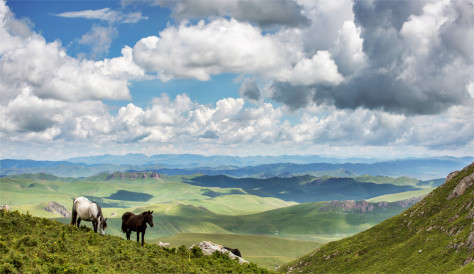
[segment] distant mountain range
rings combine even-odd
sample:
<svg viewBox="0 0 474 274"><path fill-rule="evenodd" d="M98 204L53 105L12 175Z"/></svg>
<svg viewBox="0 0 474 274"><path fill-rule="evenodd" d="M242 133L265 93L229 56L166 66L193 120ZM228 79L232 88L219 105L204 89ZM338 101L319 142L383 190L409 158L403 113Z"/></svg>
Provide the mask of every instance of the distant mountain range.
<svg viewBox="0 0 474 274"><path fill-rule="evenodd" d="M144 154L111 155L107 154L106 155L72 158L65 161L72 163L79 163L91 165L105 164L126 165L138 165L142 166L153 165L159 165L163 167L182 168L209 167L214 167L231 166L238 167L262 165L266 164L285 163L303 164L318 163L371 163L379 161L381 159L348 158L346 159L321 157L317 155L292 155L270 156L249 156L245 157L217 155L207 156L195 154L164 154L148 156Z"/></svg>
<svg viewBox="0 0 474 274"><path fill-rule="evenodd" d="M117 171L153 171L167 175L190 175L199 173L205 175L225 175L235 177L253 177L257 178L288 177L303 175L349 177L354 177L359 175L388 176L396 177L401 176L406 176L424 180L439 178L443 178L452 170L459 169L473 161L474 157L448 157L405 159L384 161L378 161L374 159L345 159L325 158L318 156L262 156L244 157L222 156L207 156L187 154L172 155L172 154L148 156L141 154L128 154L123 156L113 155L94 156L79 158L73 158L66 161L41 161L6 159L0 160L0 176L30 173L44 173L66 177L88 177L104 172L111 173Z"/></svg>

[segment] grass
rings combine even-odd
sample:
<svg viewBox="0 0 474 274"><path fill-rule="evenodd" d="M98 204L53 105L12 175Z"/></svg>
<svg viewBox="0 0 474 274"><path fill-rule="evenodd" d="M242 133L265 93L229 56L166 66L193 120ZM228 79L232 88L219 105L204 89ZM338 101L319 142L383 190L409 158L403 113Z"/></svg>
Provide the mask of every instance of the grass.
<svg viewBox="0 0 474 274"><path fill-rule="evenodd" d="M380 196L365 200L369 202L375 202L373 203L385 201L386 202L394 202L403 200L415 197L420 197L424 196L428 194L436 188L428 188L422 190L410 191L385 195Z"/></svg>
<svg viewBox="0 0 474 274"><path fill-rule="evenodd" d="M434 190L421 201L406 211L379 224L368 230L342 240L329 243L294 261L282 267L281 272L346 273L439 273L453 271L465 273L473 269L472 236L474 232L474 225L472 220L474 196L474 188L468 188L464 194L450 200L446 199L461 179L474 172L474 165L472 164L451 180Z"/></svg>
<svg viewBox="0 0 474 274"><path fill-rule="evenodd" d="M243 258L248 261L253 262L261 266L271 270L282 264L287 263L303 255L321 245L322 243L281 239L273 237L250 235L222 234L181 233L168 237L160 239L160 241L169 243L175 247L182 245L189 246L194 243L206 240L233 248L238 248L242 254Z"/></svg>
<svg viewBox="0 0 474 274"><path fill-rule="evenodd" d="M0 251L2 255L0 259L0 272L5 273L16 272L61 273L88 273L92 272L105 273L121 273L125 272L146 273L246 273L265 273L269 271L252 263L241 265L227 256L216 253L210 256L205 256L194 250L188 250L184 245L176 249L165 249L153 244L139 245L135 242L108 235L104 236L95 233L86 227L77 228L69 225L65 225L53 220L21 214L17 211L10 211L0 210Z"/></svg>
<svg viewBox="0 0 474 274"><path fill-rule="evenodd" d="M237 188L206 187L189 185L181 182L194 176L164 176L161 180L151 179L118 179L104 181L108 174L102 174L85 180L71 179L61 181L56 177L45 178L36 176L25 178L21 176L0 178L0 204L10 204L12 209L38 216L57 218L61 222L67 224L71 221L43 210L49 201L57 201L70 209L73 197L83 195L98 199L109 225L106 231L108 235L126 238L120 229L122 214L127 211L138 213L148 210L153 210L155 227L147 229L145 241L150 243L170 239L176 239L175 246L191 242L182 235L187 235L194 243L203 236L208 240L237 247L244 250L246 259L256 262L269 269L293 260L326 242L340 239L369 228L386 219L401 212L401 207L388 207L383 210L377 209L371 212L345 212L341 210L323 211L325 202L298 204L274 198L249 195ZM124 191L134 192L133 199L125 195L109 198L114 194L128 194ZM91 222L82 222L84 226L91 227ZM143 193L153 196L142 196ZM304 179L301 184L308 183Z"/></svg>
<svg viewBox="0 0 474 274"><path fill-rule="evenodd" d="M118 208L133 208L146 206L152 204L160 204L180 202L184 204L193 204L197 206L207 207L216 213L225 214L231 213L237 215L253 213L295 204L294 202L286 202L280 199L252 196L248 196L241 190L233 188L203 187L191 185L181 182L183 176L170 176L159 180L151 179L100 181L89 181L85 180L69 182L61 181L46 181L37 176L29 176L25 178L21 176L15 176L0 178L0 204L7 204L15 209L22 210L27 209L35 215L47 217L58 217L36 209L33 205L55 201L69 207L75 197L84 196L100 203L103 208L111 207ZM123 195L126 191L134 193L134 197ZM210 193L216 197L212 198L206 195ZM228 195L237 192L243 195ZM104 175L98 176L103 179Z"/></svg>
<svg viewBox="0 0 474 274"><path fill-rule="evenodd" d="M177 201L184 204L192 205L196 207L203 207L217 214L228 215L235 215L251 214L289 206L299 204L294 202L288 202L278 199L270 197L261 197L253 195L228 195L215 197L211 199L201 200L197 200Z"/></svg>

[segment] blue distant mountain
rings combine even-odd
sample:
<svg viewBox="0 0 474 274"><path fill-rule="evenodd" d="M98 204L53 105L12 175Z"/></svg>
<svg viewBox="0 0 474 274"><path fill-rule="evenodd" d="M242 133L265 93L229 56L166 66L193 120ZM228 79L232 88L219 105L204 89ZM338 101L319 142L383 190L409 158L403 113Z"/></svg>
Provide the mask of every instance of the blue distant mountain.
<svg viewBox="0 0 474 274"><path fill-rule="evenodd" d="M217 155L207 156L195 154L164 154L149 156L142 154L110 155L106 155L72 158L67 160L68 162L90 164L104 164L127 165L160 165L166 167L178 167L182 168L199 167L208 167L235 166L239 167L261 165L265 164L286 163L302 164L317 163L345 163L349 162L356 163L372 163L380 160L374 159L352 158L347 159L331 158L327 158L316 155L293 155L271 156L249 156L245 157Z"/></svg>
<svg viewBox="0 0 474 274"><path fill-rule="evenodd" d="M404 176L425 180L446 177L450 171L459 169L473 162L474 157L465 157L459 158L453 157L419 158L404 159L385 161L377 161L373 159L345 159L325 158L317 156L260 156L244 157L222 156L207 156L188 154L168 154L149 156L142 154L128 154L123 156L115 155L107 155L75 158L64 161L50 161L16 160L8 159L0 160L0 176L19 174L43 173L66 177L88 177L104 172L127 171L154 171L167 175L189 175L199 173L205 175L225 175L235 177L252 177L256 178L289 177L302 175L348 177L352 177L360 175L385 176L397 177Z"/></svg>

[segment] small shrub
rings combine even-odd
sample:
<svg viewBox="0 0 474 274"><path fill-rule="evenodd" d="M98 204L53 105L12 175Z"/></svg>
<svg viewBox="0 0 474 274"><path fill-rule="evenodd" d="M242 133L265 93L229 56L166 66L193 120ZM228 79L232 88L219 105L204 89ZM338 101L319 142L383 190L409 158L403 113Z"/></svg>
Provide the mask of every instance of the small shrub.
<svg viewBox="0 0 474 274"><path fill-rule="evenodd" d="M6 262L2 264L0 268L1 270L0 272L3 273L18 273L18 272L15 267L15 266L9 263Z"/></svg>
<svg viewBox="0 0 474 274"><path fill-rule="evenodd" d="M200 257L204 256L204 254L201 248L197 246L193 246L193 248L191 250L191 258L202 258Z"/></svg>

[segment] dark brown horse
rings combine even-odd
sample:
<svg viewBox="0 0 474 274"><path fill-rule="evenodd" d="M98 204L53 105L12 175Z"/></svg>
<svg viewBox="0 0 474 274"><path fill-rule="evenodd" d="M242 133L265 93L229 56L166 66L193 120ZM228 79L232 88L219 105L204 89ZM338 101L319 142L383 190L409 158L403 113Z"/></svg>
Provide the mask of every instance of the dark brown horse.
<svg viewBox="0 0 474 274"><path fill-rule="evenodd" d="M153 228L153 217L152 215L153 211L147 211L137 215L131 212L127 212L122 215L122 230L126 235L127 239L130 240L130 236L132 231L137 231L137 243L139 243L139 237L140 231L142 234L142 245L144 245L144 239L145 231L147 227L147 222Z"/></svg>

